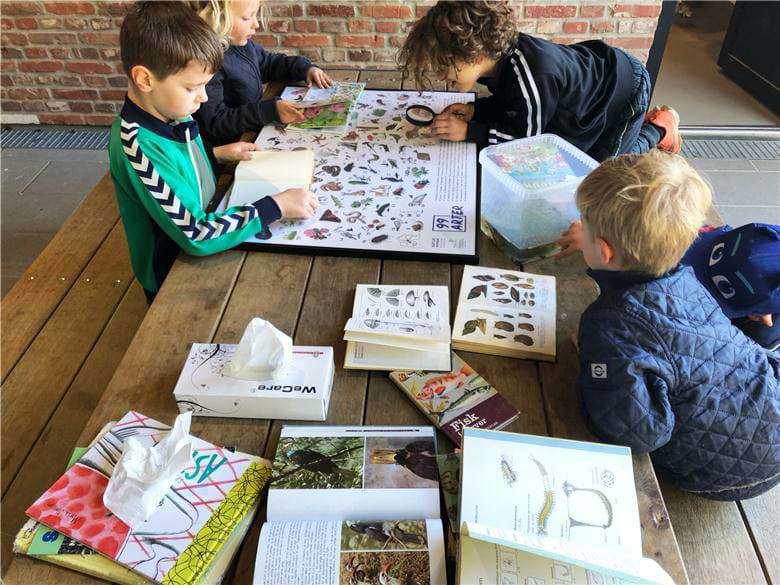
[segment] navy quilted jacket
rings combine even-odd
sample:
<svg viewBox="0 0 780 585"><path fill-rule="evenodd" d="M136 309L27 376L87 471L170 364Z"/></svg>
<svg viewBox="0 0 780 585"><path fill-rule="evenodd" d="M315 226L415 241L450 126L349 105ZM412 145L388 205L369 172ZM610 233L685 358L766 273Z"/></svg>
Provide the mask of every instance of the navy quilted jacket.
<svg viewBox="0 0 780 585"><path fill-rule="evenodd" d="M588 271L602 289L599 297L582 315L579 334L580 368L579 384L585 413L593 432L607 441L630 446L635 453L650 452L655 467L682 488L723 500L759 495L780 479L780 363L777 354L770 354L733 326L706 289L699 284L691 267L678 267L658 279L633 272Z"/></svg>

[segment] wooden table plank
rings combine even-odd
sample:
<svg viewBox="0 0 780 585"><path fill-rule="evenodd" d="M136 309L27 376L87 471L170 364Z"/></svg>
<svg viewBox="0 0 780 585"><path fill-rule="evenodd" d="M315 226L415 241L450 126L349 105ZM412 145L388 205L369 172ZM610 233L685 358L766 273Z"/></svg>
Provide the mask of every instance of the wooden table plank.
<svg viewBox="0 0 780 585"><path fill-rule="evenodd" d="M22 357L4 383L0 400L3 412L2 437L2 493L4 494L38 437L103 330L131 282L132 274L124 231L120 224L116 224L103 246L98 251Z"/></svg>
<svg viewBox="0 0 780 585"><path fill-rule="evenodd" d="M780 534L780 488L776 487L767 493L749 500L740 501L738 505L741 509L749 531L752 536L760 560L770 583L780 585L780 548L777 541Z"/></svg>
<svg viewBox="0 0 780 585"><path fill-rule="evenodd" d="M4 574L13 557L11 553L13 538L26 520L25 510L36 498L53 484L61 473L74 448L78 445L76 441L109 382L147 311L147 302L140 284L134 282L129 288L94 347L21 468L2 499L2 548L0 555Z"/></svg>
<svg viewBox="0 0 780 585"><path fill-rule="evenodd" d="M86 197L57 233L42 254L38 256L0 303L3 317L1 326L0 359L0 380L4 381L60 302L77 280L82 271L117 222L118 216L111 179L107 173Z"/></svg>

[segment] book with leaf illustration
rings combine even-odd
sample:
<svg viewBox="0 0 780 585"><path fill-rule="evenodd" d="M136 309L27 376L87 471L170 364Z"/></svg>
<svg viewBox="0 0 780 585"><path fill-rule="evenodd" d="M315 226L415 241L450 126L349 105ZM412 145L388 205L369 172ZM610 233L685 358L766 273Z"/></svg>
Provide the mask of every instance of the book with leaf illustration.
<svg viewBox="0 0 780 585"><path fill-rule="evenodd" d="M298 88L293 88L289 95L287 91L282 97L286 99L291 98L303 110L304 120L287 126L287 130L316 130L330 132L345 132L353 115L353 108L365 87L365 83L343 82L337 82L329 88L320 88L312 87L303 92Z"/></svg>
<svg viewBox="0 0 780 585"><path fill-rule="evenodd" d="M627 447L471 428L465 428L461 458L460 525L460 545L457 583L468 585L475 583L494 584L517 583L536 584L552 577L556 583L672 583L671 579L654 561L642 557L641 529L631 453Z"/></svg>
<svg viewBox="0 0 780 585"><path fill-rule="evenodd" d="M556 282L554 277L509 270L476 266L465 266L461 286L452 337L452 349L503 356L550 361L554 361L556 354Z"/></svg>
<svg viewBox="0 0 780 585"><path fill-rule="evenodd" d="M519 414L481 375L476 372L457 355L452 353L452 371L444 373L425 371L404 372L396 371L390 373L390 378L437 427L457 445L461 445L463 429L468 426L490 429L501 429L516 419Z"/></svg>
<svg viewBox="0 0 780 585"><path fill-rule="evenodd" d="M348 341L344 367L355 369L388 370L420 370L447 371L451 368L449 309L449 292L447 286L391 285L357 285L352 315L345 327L344 339Z"/></svg>
<svg viewBox="0 0 780 585"><path fill-rule="evenodd" d="M268 522L262 527L254 575L254 584L309 583L340 585L359 583L379 585L393 583L424 585L444 585L446 581L444 561L444 540L441 522L435 428L427 427L286 426L282 428L274 459L267 509Z"/></svg>
<svg viewBox="0 0 780 585"><path fill-rule="evenodd" d="M274 195L282 191L295 188L308 189L311 185L314 169L314 154L312 150L303 149L301 150L281 151L265 150L252 152L250 160L239 162L236 168L234 182L227 200L227 206L242 206L251 205L266 196Z"/></svg>

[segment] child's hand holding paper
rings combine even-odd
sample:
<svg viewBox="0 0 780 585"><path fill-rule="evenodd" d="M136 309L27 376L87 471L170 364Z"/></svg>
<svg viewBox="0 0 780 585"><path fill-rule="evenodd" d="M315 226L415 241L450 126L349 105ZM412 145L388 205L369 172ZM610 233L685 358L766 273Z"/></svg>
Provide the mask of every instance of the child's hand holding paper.
<svg viewBox="0 0 780 585"><path fill-rule="evenodd" d="M312 217L319 204L316 197L309 190L298 188L288 189L272 196L272 197L279 207L283 218L294 219L308 219Z"/></svg>
<svg viewBox="0 0 780 585"><path fill-rule="evenodd" d="M289 124L301 122L305 119L303 112L295 103L283 100L276 101L277 114L282 124Z"/></svg>

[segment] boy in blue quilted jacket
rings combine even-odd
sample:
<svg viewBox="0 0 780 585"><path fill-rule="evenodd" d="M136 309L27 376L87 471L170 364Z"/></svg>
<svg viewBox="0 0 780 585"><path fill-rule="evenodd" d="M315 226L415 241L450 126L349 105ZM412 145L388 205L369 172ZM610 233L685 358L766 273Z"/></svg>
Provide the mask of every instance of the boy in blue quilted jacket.
<svg viewBox="0 0 780 585"><path fill-rule="evenodd" d="M577 204L582 217L580 244L591 275L600 287L600 297L582 314L578 341L580 361L579 387L586 417L593 431L605 440L630 446L635 453L649 452L656 468L682 489L716 500L739 500L764 493L780 481L780 356L764 349L735 328L710 293L698 281L692 268L678 263L696 237L711 202L709 187L682 158L655 150L643 155L626 155L606 161L583 180L577 192Z"/></svg>

